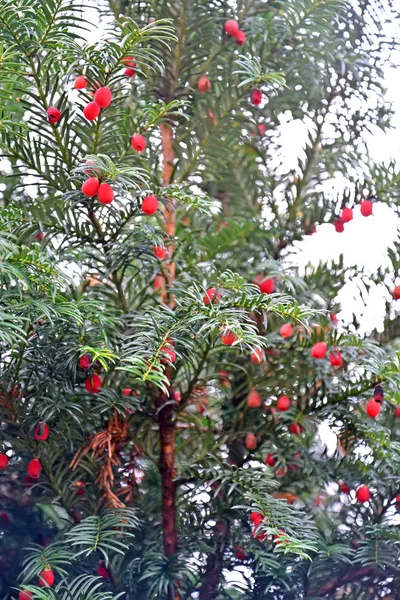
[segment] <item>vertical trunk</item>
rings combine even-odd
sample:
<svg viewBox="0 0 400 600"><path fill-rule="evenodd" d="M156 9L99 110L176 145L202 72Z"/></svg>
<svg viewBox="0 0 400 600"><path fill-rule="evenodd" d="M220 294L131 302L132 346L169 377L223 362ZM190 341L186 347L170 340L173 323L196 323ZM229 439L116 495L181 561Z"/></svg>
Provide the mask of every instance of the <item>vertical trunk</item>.
<svg viewBox="0 0 400 600"><path fill-rule="evenodd" d="M225 542L229 532L228 526L224 520L220 519L219 518L214 529L213 538L215 541L215 548L208 556L202 584L200 589L199 600L214 600L218 595L219 591L218 589L223 565L223 561Z"/></svg>
<svg viewBox="0 0 400 600"><path fill-rule="evenodd" d="M162 144L163 164L162 178L163 182L163 186L169 185L172 180L174 155L173 142L173 128L167 125L161 123L160 127ZM169 199L168 207L164 208L165 226L165 231L168 236L172 238L175 236L176 226L176 219L175 204L174 200ZM169 287L175 279L175 263L171 261L166 261L164 268L164 275ZM173 309L174 303L173 295L167 293L166 286L162 290L162 300ZM174 250L173 245L169 245L170 256Z"/></svg>

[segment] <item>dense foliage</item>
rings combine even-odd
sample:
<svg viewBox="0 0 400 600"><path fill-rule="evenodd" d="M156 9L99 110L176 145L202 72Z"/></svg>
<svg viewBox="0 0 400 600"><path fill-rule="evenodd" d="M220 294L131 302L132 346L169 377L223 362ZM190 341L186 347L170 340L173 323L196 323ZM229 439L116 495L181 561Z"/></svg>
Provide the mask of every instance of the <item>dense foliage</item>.
<svg viewBox="0 0 400 600"><path fill-rule="evenodd" d="M0 150L2 175L0 225L0 597L43 600L206 599L395 598L399 588L400 428L400 356L396 349L398 244L390 248L390 264L368 279L389 286L385 333L361 339L356 314L351 325L338 320L337 294L349 277L369 281L357 267L345 268L342 260L301 271L296 267L297 244L327 222L339 233L353 217L374 219L374 202L387 202L396 212L400 178L395 169L371 164L365 133L389 126L391 114L384 97L382 69L397 41L386 36L384 23L396 17L390 0L197 0L108 0L86 8L77 0L2 0L0 14Z"/></svg>

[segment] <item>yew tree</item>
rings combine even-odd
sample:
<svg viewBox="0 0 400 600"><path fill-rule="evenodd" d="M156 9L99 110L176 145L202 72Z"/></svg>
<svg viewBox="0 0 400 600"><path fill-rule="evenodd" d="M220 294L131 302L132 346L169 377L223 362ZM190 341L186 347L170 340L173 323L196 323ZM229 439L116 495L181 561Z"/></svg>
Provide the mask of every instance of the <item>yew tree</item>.
<svg viewBox="0 0 400 600"><path fill-rule="evenodd" d="M285 600L340 598L371 600L399 597L400 427L400 355L396 348L399 252L397 242L391 246L385 266L372 276L339 260L299 269L297 254L307 236L315 235L323 245L327 226L339 237L350 221L371 222L378 202L388 204L396 215L400 178L394 166L374 165L368 153L367 134L390 126L391 109L385 99L383 69L397 44L385 26L397 17L393 0L102 0L88 6L77 0L1 0L0 17L0 597L9 600L109 600L260 599ZM339 291L350 280L383 285L387 291L385 330L360 336L358 314L350 324L340 318Z"/></svg>

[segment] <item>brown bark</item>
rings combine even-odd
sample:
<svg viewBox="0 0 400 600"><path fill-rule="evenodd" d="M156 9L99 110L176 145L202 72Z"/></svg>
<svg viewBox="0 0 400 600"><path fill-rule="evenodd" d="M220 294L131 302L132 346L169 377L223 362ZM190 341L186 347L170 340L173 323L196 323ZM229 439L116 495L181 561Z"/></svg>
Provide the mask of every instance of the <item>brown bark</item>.
<svg viewBox="0 0 400 600"><path fill-rule="evenodd" d="M174 154L173 143L173 129L169 125L161 124L160 126L162 146L163 161L162 176L163 186L167 186L172 182ZM174 200L170 198L168 202L168 206L163 208L165 223L164 227L167 235L171 238L175 237L176 227L176 213ZM169 288L175 279L176 267L174 261L166 261L164 267L164 276ZM174 307L174 301L173 297L167 290L166 284L162 286L162 301L167 304L172 308ZM174 245L169 245L169 252L172 256L174 249Z"/></svg>
<svg viewBox="0 0 400 600"><path fill-rule="evenodd" d="M319 590L315 589L310 591L307 595L307 597L317 598L325 596L333 592L340 587L349 583L360 580L364 577L372 575L375 571L375 567L369 566L367 567L361 567L357 569L350 569L342 575L327 581Z"/></svg>
<svg viewBox="0 0 400 600"><path fill-rule="evenodd" d="M176 487L175 480L176 476L175 455L175 424L173 420L173 409L169 404L160 410L159 417L160 445L161 448L159 468L160 468L162 491L162 517L163 539L163 545L165 556L170 557L177 552L176 509Z"/></svg>

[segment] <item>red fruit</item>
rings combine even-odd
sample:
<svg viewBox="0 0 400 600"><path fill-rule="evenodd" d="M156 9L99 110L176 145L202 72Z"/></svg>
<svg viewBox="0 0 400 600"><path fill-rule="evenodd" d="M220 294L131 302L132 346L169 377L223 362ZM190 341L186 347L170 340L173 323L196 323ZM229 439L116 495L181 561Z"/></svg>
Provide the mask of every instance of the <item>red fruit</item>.
<svg viewBox="0 0 400 600"><path fill-rule="evenodd" d="M372 202L368 200L365 200L361 202L360 207L361 214L365 217L372 215L373 211L373 204Z"/></svg>
<svg viewBox="0 0 400 600"><path fill-rule="evenodd" d="M215 117L213 112L209 110L208 115L213 125L215 124Z"/></svg>
<svg viewBox="0 0 400 600"><path fill-rule="evenodd" d="M1 455L0 453L0 470L4 469L8 466L9 462L8 456L7 455L2 453Z"/></svg>
<svg viewBox="0 0 400 600"><path fill-rule="evenodd" d="M395 300L399 300L400 298L400 286L396 286L393 291L392 294L392 295Z"/></svg>
<svg viewBox="0 0 400 600"><path fill-rule="evenodd" d="M40 422L35 426L34 431L34 439L38 441L45 441L48 439L49 433L49 427L46 423Z"/></svg>
<svg viewBox="0 0 400 600"><path fill-rule="evenodd" d="M153 246L153 252L156 257L161 260L164 259L167 253L167 251L165 247L163 246Z"/></svg>
<svg viewBox="0 0 400 600"><path fill-rule="evenodd" d="M88 377L85 381L85 386L86 390L90 393L98 393L100 390L102 386L102 381L100 377L100 376L95 373L91 376Z"/></svg>
<svg viewBox="0 0 400 600"><path fill-rule="evenodd" d="M314 359L322 359L326 356L327 350L327 346L325 342L318 342L313 346L311 350L311 354Z"/></svg>
<svg viewBox="0 0 400 600"><path fill-rule="evenodd" d="M250 519L255 526L256 526L260 525L264 518L263 515L255 511L252 511L250 514Z"/></svg>
<svg viewBox="0 0 400 600"><path fill-rule="evenodd" d="M54 124L58 122L59 121L61 117L61 113L57 108L53 107L49 107L47 110L47 118L49 123Z"/></svg>
<svg viewBox="0 0 400 600"><path fill-rule="evenodd" d="M375 399L370 399L367 404L366 407L366 412L368 416L372 418L376 418L379 414L381 409L381 403L376 401Z"/></svg>
<svg viewBox="0 0 400 600"><path fill-rule="evenodd" d="M257 447L257 440L256 436L252 433L247 433L246 435L245 442L246 448L249 450L255 450Z"/></svg>
<svg viewBox="0 0 400 600"><path fill-rule="evenodd" d="M175 351L171 348L165 347L162 348L162 352L164 355L164 357L161 362L164 364L168 364L173 363L176 361L176 355Z"/></svg>
<svg viewBox="0 0 400 600"><path fill-rule="evenodd" d="M358 489L356 493L356 497L358 501L364 503L364 502L368 502L371 496L370 489L366 486L364 485L359 488Z"/></svg>
<svg viewBox="0 0 400 600"><path fill-rule="evenodd" d="M113 189L110 185L106 183L101 183L98 189L97 196L98 201L102 204L106 205L112 202L114 198L114 193Z"/></svg>
<svg viewBox="0 0 400 600"><path fill-rule="evenodd" d="M99 566L96 571L97 575L104 578L109 578L110 576L110 575L107 569L103 566Z"/></svg>
<svg viewBox="0 0 400 600"><path fill-rule="evenodd" d="M78 76L75 81L74 84L74 88L80 90L86 88L86 87L88 83L85 77L83 76Z"/></svg>
<svg viewBox="0 0 400 600"><path fill-rule="evenodd" d="M295 435L300 435L304 430L303 426L301 424L297 423L292 423L289 427L290 432Z"/></svg>
<svg viewBox="0 0 400 600"><path fill-rule="evenodd" d="M339 484L339 488L342 493L349 494L350 490L349 486L343 482L340 482Z"/></svg>
<svg viewBox="0 0 400 600"><path fill-rule="evenodd" d="M19 600L32 600L33 596L33 593L28 591L21 590L19 593Z"/></svg>
<svg viewBox="0 0 400 600"><path fill-rule="evenodd" d="M39 460L40 459L34 458L36 459L33 459L29 462L27 470L28 474L31 478L35 479L39 478L42 468L42 466Z"/></svg>
<svg viewBox="0 0 400 600"><path fill-rule="evenodd" d="M330 364L334 367L339 367L342 365L343 361L341 354L338 350L335 350L330 353L329 361L330 359Z"/></svg>
<svg viewBox="0 0 400 600"><path fill-rule="evenodd" d="M247 556L244 549L242 547L238 546L237 546L235 550L235 554L238 559L241 560L245 560Z"/></svg>
<svg viewBox="0 0 400 600"><path fill-rule="evenodd" d="M350 222L353 218L353 209L351 208L346 207L342 209L341 217L340 217L344 224L345 223Z"/></svg>
<svg viewBox="0 0 400 600"><path fill-rule="evenodd" d="M400 419L400 406L399 406L395 408L395 417Z"/></svg>
<svg viewBox="0 0 400 600"><path fill-rule="evenodd" d="M277 457L275 454L271 453L269 453L266 457L265 462L267 465L272 467L275 466L275 465L277 461Z"/></svg>
<svg viewBox="0 0 400 600"><path fill-rule="evenodd" d="M246 41L246 35L244 31L239 29L239 30L234 36L237 45L242 46Z"/></svg>
<svg viewBox="0 0 400 600"><path fill-rule="evenodd" d="M124 58L120 61L126 66L135 69L137 65L132 56L128 56Z"/></svg>
<svg viewBox="0 0 400 600"><path fill-rule="evenodd" d="M135 70L130 68L126 68L124 71L124 75L125 75L129 78L135 76L136 72Z"/></svg>
<svg viewBox="0 0 400 600"><path fill-rule="evenodd" d="M288 324L285 324L281 326L280 330L280 334L283 338L287 338L292 336L293 334L293 329L292 325Z"/></svg>
<svg viewBox="0 0 400 600"><path fill-rule="evenodd" d="M219 292L218 292L216 288L210 288L208 289L207 289L205 294L203 297L203 301L205 305L207 305L211 303L216 304L218 304L221 298L221 296Z"/></svg>
<svg viewBox="0 0 400 600"><path fill-rule="evenodd" d="M141 208L143 213L150 215L154 214L157 210L158 206L158 201L155 195L150 195L148 196L147 196L143 199Z"/></svg>
<svg viewBox="0 0 400 600"><path fill-rule="evenodd" d="M261 293L270 294L274 292L274 279L270 278L264 280L259 284L258 285Z"/></svg>
<svg viewBox="0 0 400 600"><path fill-rule="evenodd" d="M198 88L200 92L200 93L204 93L210 90L211 88L211 83L207 76L202 76L198 81Z"/></svg>
<svg viewBox="0 0 400 600"><path fill-rule="evenodd" d="M132 136L131 140L131 144L134 149L139 153L143 152L146 147L147 142L145 138L140 134L136 134Z"/></svg>
<svg viewBox="0 0 400 600"><path fill-rule="evenodd" d="M250 392L247 399L247 403L248 407L253 408L258 408L261 406L262 402L261 397L258 391L254 388L250 391Z"/></svg>
<svg viewBox="0 0 400 600"><path fill-rule="evenodd" d="M250 99L250 100L253 105L259 105L262 101L262 95L261 91L255 88L251 90Z"/></svg>
<svg viewBox="0 0 400 600"><path fill-rule="evenodd" d="M235 342L238 340L237 335L229 330L226 330L225 332L221 334L221 341L223 345L227 345L230 346Z"/></svg>
<svg viewBox="0 0 400 600"><path fill-rule="evenodd" d="M95 196L98 191L100 185L99 180L95 177L90 177L82 184L81 189L82 193L86 196L91 197Z"/></svg>
<svg viewBox="0 0 400 600"><path fill-rule="evenodd" d="M42 241L45 237L45 233L40 231L35 235L35 239L39 241Z"/></svg>
<svg viewBox="0 0 400 600"><path fill-rule="evenodd" d="M96 90L96 91L94 95L94 102L99 106L102 108L105 108L109 106L112 100L112 95L111 90L107 87L101 87Z"/></svg>
<svg viewBox="0 0 400 600"><path fill-rule="evenodd" d="M291 403L290 399L287 395L282 395L277 401L276 407L279 412L284 412L290 409Z"/></svg>
<svg viewBox="0 0 400 600"><path fill-rule="evenodd" d="M263 123L261 123L257 125L258 132L260 136L264 136L267 130L267 128L265 124Z"/></svg>
<svg viewBox="0 0 400 600"><path fill-rule="evenodd" d="M331 313L330 315L330 319L333 324L337 324L339 321L339 320L336 314L335 313Z"/></svg>
<svg viewBox="0 0 400 600"><path fill-rule="evenodd" d="M250 357L252 363L255 364L261 364L263 361L263 356L262 352L260 348L255 348L251 354Z"/></svg>
<svg viewBox="0 0 400 600"><path fill-rule="evenodd" d="M131 388L126 388L122 389L122 395L127 396L129 396L130 395L132 391Z"/></svg>
<svg viewBox="0 0 400 600"><path fill-rule="evenodd" d="M39 578L39 582L40 586L44 587L47 586L51 586L54 584L55 576L54 578L54 573L51 568L46 568L40 573Z"/></svg>
<svg viewBox="0 0 400 600"><path fill-rule="evenodd" d="M233 20L229 20L225 22L224 26L224 30L226 34L230 36L234 36L238 33L239 29L239 25L237 21Z"/></svg>
<svg viewBox="0 0 400 600"><path fill-rule="evenodd" d="M86 370L90 368L92 363L91 356L88 354L86 354L79 358L79 367Z"/></svg>
<svg viewBox="0 0 400 600"><path fill-rule="evenodd" d="M342 220L340 219L339 219L334 222L334 225L336 232L342 233L344 230L344 224Z"/></svg>
<svg viewBox="0 0 400 600"><path fill-rule="evenodd" d="M83 111L84 116L87 120L92 121L96 119L99 115L101 110L99 105L98 104L94 102L89 102L91 103L87 104Z"/></svg>

